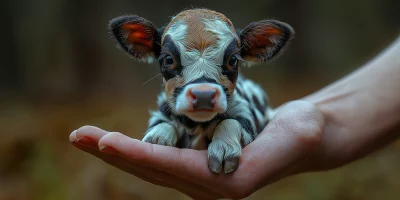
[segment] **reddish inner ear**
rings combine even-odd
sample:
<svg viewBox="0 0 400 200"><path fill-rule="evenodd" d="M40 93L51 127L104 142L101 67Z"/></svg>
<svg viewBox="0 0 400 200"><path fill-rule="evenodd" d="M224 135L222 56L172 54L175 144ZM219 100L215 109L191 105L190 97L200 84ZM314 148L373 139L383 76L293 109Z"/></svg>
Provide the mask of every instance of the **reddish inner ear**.
<svg viewBox="0 0 400 200"><path fill-rule="evenodd" d="M272 47L276 45L280 38L284 33L281 29L275 28L276 27L265 25L267 26L260 27L248 33L245 33L249 35L244 39L246 39L247 49L245 53L245 58L251 58L249 59L255 58L263 54L267 51L268 47Z"/></svg>
<svg viewBox="0 0 400 200"><path fill-rule="evenodd" d="M147 51L151 50L153 46L152 37L153 33L145 26L138 24L129 24L129 23L121 26L122 31L127 35L126 39L126 43L135 45L136 47L140 47L144 48L143 50Z"/></svg>

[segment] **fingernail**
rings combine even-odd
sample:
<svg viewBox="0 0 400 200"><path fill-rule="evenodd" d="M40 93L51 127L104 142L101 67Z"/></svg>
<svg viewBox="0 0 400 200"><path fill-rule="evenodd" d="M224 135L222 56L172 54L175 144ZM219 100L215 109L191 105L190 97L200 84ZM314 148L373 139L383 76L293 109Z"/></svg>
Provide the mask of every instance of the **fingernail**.
<svg viewBox="0 0 400 200"><path fill-rule="evenodd" d="M89 146L97 146L97 142L96 142L93 140L86 137L82 137L77 140L75 141L78 143L83 144Z"/></svg>
<svg viewBox="0 0 400 200"><path fill-rule="evenodd" d="M76 131L78 130L74 130L73 133L72 131L69 138L71 143L76 143L77 139L76 138Z"/></svg>
<svg viewBox="0 0 400 200"><path fill-rule="evenodd" d="M100 151L105 153L110 154L116 155L118 153L117 150L114 149L114 148L107 146L101 146L99 149Z"/></svg>

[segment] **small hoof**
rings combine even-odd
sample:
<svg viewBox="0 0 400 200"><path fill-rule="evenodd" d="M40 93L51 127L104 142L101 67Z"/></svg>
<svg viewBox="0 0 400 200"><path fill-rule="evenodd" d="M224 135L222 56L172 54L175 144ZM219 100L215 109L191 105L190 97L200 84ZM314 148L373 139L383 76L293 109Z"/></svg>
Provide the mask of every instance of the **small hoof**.
<svg viewBox="0 0 400 200"><path fill-rule="evenodd" d="M208 163L209 168L212 172L216 173L220 173L221 169L222 169L222 165L221 161L219 161L215 156L214 158L213 156L209 158Z"/></svg>
<svg viewBox="0 0 400 200"><path fill-rule="evenodd" d="M239 157L232 157L234 158L229 158L225 161L224 166L224 171L226 174L230 173L234 171L238 168L239 162Z"/></svg>

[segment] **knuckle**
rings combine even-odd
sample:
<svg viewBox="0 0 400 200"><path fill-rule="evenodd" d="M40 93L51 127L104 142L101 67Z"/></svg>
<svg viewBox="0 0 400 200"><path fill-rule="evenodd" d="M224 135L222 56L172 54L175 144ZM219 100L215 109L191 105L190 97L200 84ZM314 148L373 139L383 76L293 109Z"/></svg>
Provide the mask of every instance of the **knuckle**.
<svg viewBox="0 0 400 200"><path fill-rule="evenodd" d="M107 136L112 137L118 137L123 136L123 134L119 132L109 132L107 135Z"/></svg>

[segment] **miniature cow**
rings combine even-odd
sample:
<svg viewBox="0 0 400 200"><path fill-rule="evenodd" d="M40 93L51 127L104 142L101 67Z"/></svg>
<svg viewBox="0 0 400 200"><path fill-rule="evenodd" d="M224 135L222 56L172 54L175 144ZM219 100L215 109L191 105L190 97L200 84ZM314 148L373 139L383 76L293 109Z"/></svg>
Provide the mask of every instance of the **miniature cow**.
<svg viewBox="0 0 400 200"><path fill-rule="evenodd" d="M293 29L288 24L273 20L265 20L251 23L244 29L237 32L229 19L220 13L205 9L193 9L184 11L173 17L171 22L165 27L158 29L151 23L145 19L134 15L122 16L112 20L109 25L110 32L117 41L120 47L130 54L135 60L150 62L158 60L163 78L163 90L158 97L158 103L159 109L151 114L148 128L143 139L145 142L182 148L208 149L208 166L212 172L218 173L223 169L225 173L230 173L237 169L242 152L242 148L254 140L272 117L274 112L269 106L267 96L259 86L251 81L246 79L239 74L239 64L246 65L268 61L279 54L294 34Z"/></svg>

